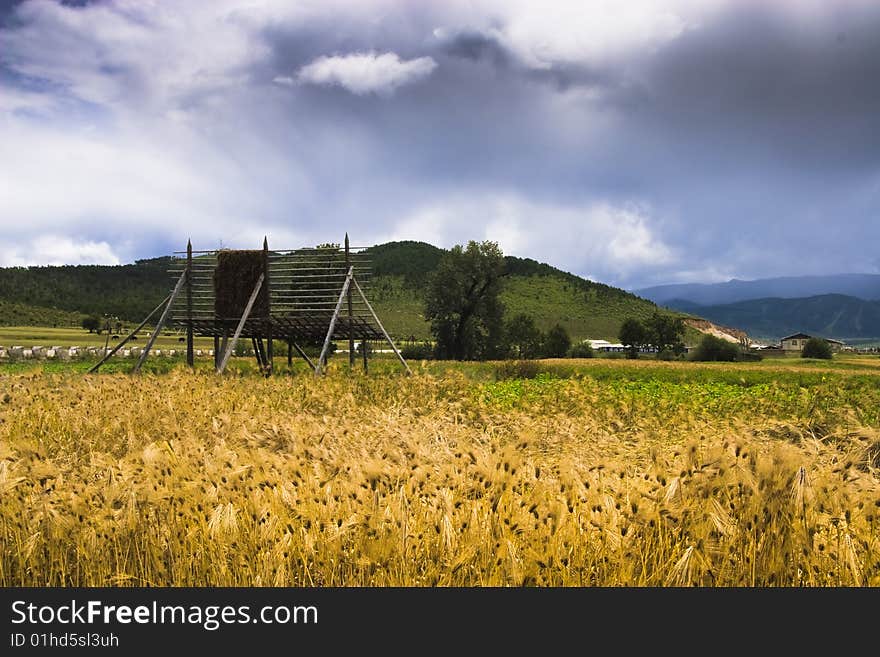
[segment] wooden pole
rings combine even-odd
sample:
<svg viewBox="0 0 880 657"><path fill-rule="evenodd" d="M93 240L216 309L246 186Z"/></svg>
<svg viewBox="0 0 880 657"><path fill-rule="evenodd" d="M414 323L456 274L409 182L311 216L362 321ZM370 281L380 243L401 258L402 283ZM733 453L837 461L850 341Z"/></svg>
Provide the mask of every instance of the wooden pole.
<svg viewBox="0 0 880 657"><path fill-rule="evenodd" d="M186 360L187 364L190 368L194 368L194 343L193 320L193 298L192 273L193 269L192 248L191 240L188 240L187 247L187 265L186 269L187 277L187 317L186 340Z"/></svg>
<svg viewBox="0 0 880 657"><path fill-rule="evenodd" d="M378 325L389 344L406 370L408 374L412 374L411 370L388 334L356 280L352 276L352 280L362 299Z"/></svg>
<svg viewBox="0 0 880 657"><path fill-rule="evenodd" d="M316 369L315 365L301 347L296 343L291 341L291 343L301 357L307 362L310 367L314 370Z"/></svg>
<svg viewBox="0 0 880 657"><path fill-rule="evenodd" d="M266 288L266 310L265 317L266 349L263 359L266 365L265 375L269 376L273 373L274 363L274 354L271 319L271 302L270 298L271 286L269 271L269 261L267 237L264 235L263 254L264 281Z"/></svg>
<svg viewBox="0 0 880 657"><path fill-rule="evenodd" d="M169 294L157 307L153 309L141 323L134 329L118 344L98 362L87 371L87 373L92 373L98 370L99 367L111 357L129 341L138 331L142 329L152 316L167 302L171 295Z"/></svg>
<svg viewBox="0 0 880 657"><path fill-rule="evenodd" d="M349 359L350 371L353 370L355 361L353 325L353 314L352 291L349 285L347 296L347 303L349 335ZM346 232L344 241L345 253L345 265L347 270L351 268L350 255L350 246L348 233Z"/></svg>
<svg viewBox="0 0 880 657"><path fill-rule="evenodd" d="M344 284L333 314L331 320L329 327L315 370L315 376L320 375L326 363L326 355L341 308L347 292L353 279L353 267L350 267L346 276Z"/></svg>
<svg viewBox="0 0 880 657"><path fill-rule="evenodd" d="M251 338L256 360L259 368L262 372L265 367L265 363L262 352L262 348L258 338L253 337Z"/></svg>
<svg viewBox="0 0 880 657"><path fill-rule="evenodd" d="M261 273L254 288L231 340L225 350L220 363L217 369L217 373L221 374L224 370L239 338L240 334L255 302L262 285L265 275Z"/></svg>
<svg viewBox="0 0 880 657"><path fill-rule="evenodd" d="M365 374L368 370L368 346L365 338L362 338L360 343L361 347L363 363L363 367Z"/></svg>
<svg viewBox="0 0 880 657"><path fill-rule="evenodd" d="M220 361L222 360L222 354L226 351L229 339L229 331L228 327L224 325L223 330L222 342L221 340L219 352L214 352L218 354L216 360L217 362L216 367L219 368Z"/></svg>
<svg viewBox="0 0 880 657"><path fill-rule="evenodd" d="M175 300L182 288L184 282L187 277L186 271L184 271L178 280L166 306L155 328L143 350L132 372L133 373L139 372L141 367L154 343L161 331L169 314Z"/></svg>
<svg viewBox="0 0 880 657"><path fill-rule="evenodd" d="M213 338L214 363L215 370L219 364L220 358L220 339L219 335L215 335Z"/></svg>

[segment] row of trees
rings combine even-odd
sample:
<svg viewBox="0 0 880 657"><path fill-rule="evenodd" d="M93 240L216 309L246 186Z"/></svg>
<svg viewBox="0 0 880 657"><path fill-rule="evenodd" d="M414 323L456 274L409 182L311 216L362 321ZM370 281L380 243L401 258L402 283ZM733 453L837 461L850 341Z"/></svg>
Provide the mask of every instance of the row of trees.
<svg viewBox="0 0 880 657"><path fill-rule="evenodd" d="M653 348L660 354L681 355L685 350L684 339L685 327L683 321L680 317L655 312L644 322L634 318L628 318L623 322L618 336L620 343L627 347L627 353L632 358L637 358L640 351L644 348Z"/></svg>
<svg viewBox="0 0 880 657"><path fill-rule="evenodd" d="M504 256L497 243L489 241L470 241L466 246L456 245L441 258L426 287L425 316L430 322L435 341L435 356L442 359L471 360L513 358L562 357L571 354L571 340L565 328L558 324L545 333L539 329L533 317L521 313L504 322L504 308L499 298L505 270ZM666 314L656 312L644 322L634 319L625 320L620 333L620 341L628 347L631 356L636 357L643 347L652 346L662 353L682 354L685 350L683 340L685 328L682 319Z"/></svg>

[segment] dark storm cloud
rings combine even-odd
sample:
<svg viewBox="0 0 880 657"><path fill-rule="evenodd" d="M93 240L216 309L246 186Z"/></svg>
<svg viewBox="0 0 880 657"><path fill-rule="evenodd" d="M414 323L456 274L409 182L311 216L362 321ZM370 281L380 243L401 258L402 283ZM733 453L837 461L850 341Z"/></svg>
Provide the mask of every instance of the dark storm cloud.
<svg viewBox="0 0 880 657"><path fill-rule="evenodd" d="M626 287L680 280L872 270L880 234L880 6L869 3L728 3L720 9L694 9L685 0L627 5L628 17L580 16L582 4L572 5L557 20L520 3L340 4L317 10L281 3L250 10L228 2L169 6L159 15L131 8L60 15L46 4L16 13L20 26L7 28L4 83L12 92L0 106L12 118L6 140L28 153L15 169L0 171L19 189L56 189L69 195L65 204L13 193L3 215L31 213L34 219L8 226L21 246L0 255L8 263L25 259L28 230L38 230L126 258L156 255L142 251L184 242L190 234L203 245L249 243L258 232L286 245L324 241L347 230L364 242L395 238L425 239L446 246L469 239L497 238L506 250ZM98 217L113 230L95 230L86 218ZM69 165L40 154L67 152Z"/></svg>

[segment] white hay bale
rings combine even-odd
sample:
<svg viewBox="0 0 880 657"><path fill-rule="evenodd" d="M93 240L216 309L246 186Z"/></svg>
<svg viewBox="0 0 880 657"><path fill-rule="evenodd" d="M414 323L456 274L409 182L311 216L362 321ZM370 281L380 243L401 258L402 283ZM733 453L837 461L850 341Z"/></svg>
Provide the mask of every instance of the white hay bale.
<svg viewBox="0 0 880 657"><path fill-rule="evenodd" d="M129 348L124 348L122 351L122 357L127 358L131 357L132 350Z"/></svg>
<svg viewBox="0 0 880 657"><path fill-rule="evenodd" d="M10 355L14 357L21 357L23 353L24 347L19 345L13 345L9 351Z"/></svg>
<svg viewBox="0 0 880 657"><path fill-rule="evenodd" d="M33 357L33 351L30 349L23 349L22 352L22 357L28 359Z"/></svg>
<svg viewBox="0 0 880 657"><path fill-rule="evenodd" d="M52 359L56 358L56 350L52 348L48 348L45 353L45 357L48 359Z"/></svg>
<svg viewBox="0 0 880 657"><path fill-rule="evenodd" d="M176 354L176 350L172 349L170 349L167 354L170 357L174 357Z"/></svg>

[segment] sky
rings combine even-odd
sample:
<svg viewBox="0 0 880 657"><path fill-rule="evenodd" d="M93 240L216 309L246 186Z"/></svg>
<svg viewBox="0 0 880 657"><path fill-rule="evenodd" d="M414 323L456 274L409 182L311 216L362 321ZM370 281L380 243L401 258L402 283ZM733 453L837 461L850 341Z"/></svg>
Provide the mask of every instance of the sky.
<svg viewBox="0 0 880 657"><path fill-rule="evenodd" d="M585 277L628 289L673 282L710 282L775 276L880 271L880 3L869 0L656 0L549 2L510 0L308 0L114 0L79 2L0 0L0 265L124 263L179 251L191 237L194 249L259 248L267 235L270 247L289 248L341 241L347 231L356 247L396 240L421 240L446 248L472 240L496 240L506 254L533 258Z"/></svg>

